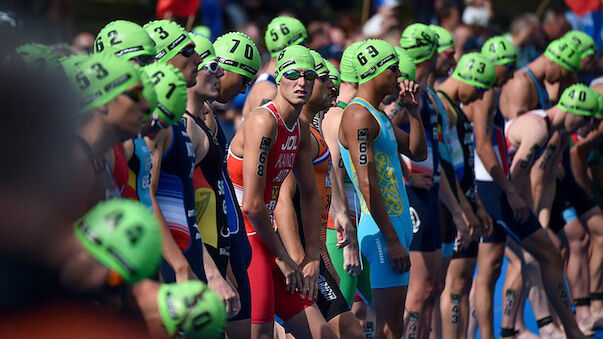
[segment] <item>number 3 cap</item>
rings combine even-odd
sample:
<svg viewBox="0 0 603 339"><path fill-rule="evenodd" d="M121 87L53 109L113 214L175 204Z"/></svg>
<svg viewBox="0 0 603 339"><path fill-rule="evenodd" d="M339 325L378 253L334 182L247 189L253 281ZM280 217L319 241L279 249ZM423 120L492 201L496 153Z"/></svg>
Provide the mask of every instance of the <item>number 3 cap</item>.
<svg viewBox="0 0 603 339"><path fill-rule="evenodd" d="M362 43L356 51L353 61L353 65L360 85L371 80L383 72L390 66L398 62L398 56L393 46L383 40L377 39L369 39Z"/></svg>
<svg viewBox="0 0 603 339"><path fill-rule="evenodd" d="M205 283L198 281L185 281L185 282L169 284L162 284L159 289L158 298L158 306L162 321L169 335L172 336L179 332L184 334L186 338L206 338L210 339L222 337L224 333L227 317L224 303L217 294L208 288Z"/></svg>
<svg viewBox="0 0 603 339"><path fill-rule="evenodd" d="M599 113L599 98L600 94L583 84L575 84L564 90L558 103L558 106L565 111L574 114L582 115L590 117L596 117Z"/></svg>
<svg viewBox="0 0 603 339"><path fill-rule="evenodd" d="M182 48L191 42L188 32L181 26L174 22L166 20L156 20L148 23L143 26L144 29L155 43L155 48L157 53L155 57L159 62L166 62L175 57Z"/></svg>
<svg viewBox="0 0 603 339"><path fill-rule="evenodd" d="M290 46L281 51L277 58L275 67L276 79L276 83L280 82L284 72L288 70L294 69L315 70L315 60L308 48L298 45Z"/></svg>
<svg viewBox="0 0 603 339"><path fill-rule="evenodd" d="M271 57L276 57L280 51L289 46L302 44L306 40L308 35L305 27L302 22L295 18L282 16L278 16L271 20L267 27L265 34L265 43Z"/></svg>
<svg viewBox="0 0 603 339"><path fill-rule="evenodd" d="M254 42L246 35L240 32L231 32L221 36L215 41L213 45L221 67L226 70L245 76L251 79L254 78L260 67L260 54Z"/></svg>
<svg viewBox="0 0 603 339"><path fill-rule="evenodd" d="M113 199L106 201L100 202L74 224L75 234L85 249L97 260L109 268L116 271L127 282L132 284L150 276L157 271L161 255L161 245L159 227L152 213L147 207L136 201L127 199Z"/></svg>
<svg viewBox="0 0 603 339"><path fill-rule="evenodd" d="M152 113L152 118L160 118L170 125L180 120L186 110L187 98L187 84L185 78L179 70L170 64L154 63L142 68L144 72L150 79L153 84L157 99L157 104Z"/></svg>
<svg viewBox="0 0 603 339"><path fill-rule="evenodd" d="M94 49L95 53L108 52L120 57L124 57L128 59L143 55L156 56L155 43L143 28L137 24L124 20L117 20L109 23L101 29L96 38Z"/></svg>
<svg viewBox="0 0 603 339"><path fill-rule="evenodd" d="M453 77L462 82L472 86L490 89L496 80L496 74L494 66L487 58L480 53L474 52L464 54L458 62L456 67L452 75Z"/></svg>
<svg viewBox="0 0 603 339"><path fill-rule="evenodd" d="M105 104L124 92L142 80L139 68L127 60L118 58L108 53L92 54L72 70L67 72L69 79L77 90L79 95L80 111L85 112ZM149 102L152 105L151 99Z"/></svg>

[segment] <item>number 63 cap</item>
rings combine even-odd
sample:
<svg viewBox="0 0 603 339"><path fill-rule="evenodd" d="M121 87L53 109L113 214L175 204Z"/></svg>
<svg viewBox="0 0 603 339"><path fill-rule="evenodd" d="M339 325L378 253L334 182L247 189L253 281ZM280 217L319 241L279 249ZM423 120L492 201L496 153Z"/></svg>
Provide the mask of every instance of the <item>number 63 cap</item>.
<svg viewBox="0 0 603 339"><path fill-rule="evenodd" d="M97 260L107 267L117 272L126 282L133 284L156 273L161 257L161 242L158 224L149 208L136 201L128 199L114 199L100 202L74 224L74 229L76 236L85 249Z"/></svg>
<svg viewBox="0 0 603 339"><path fill-rule="evenodd" d="M472 52L463 55L458 62L452 75L456 79L469 85L486 89L490 89L496 80L496 74L494 65L484 56L480 53Z"/></svg>
<svg viewBox="0 0 603 339"><path fill-rule="evenodd" d="M108 53L101 53L88 56L87 59L75 66L70 71L66 72L69 79L77 91L79 98L80 112L84 113L109 102L142 80L140 68L127 60L116 57ZM152 108L153 103L147 96L153 94L143 91ZM148 81L143 81L144 85Z"/></svg>
<svg viewBox="0 0 603 339"><path fill-rule="evenodd" d="M221 67L226 70L245 76L251 79L254 78L260 67L260 55L256 45L248 36L240 32L229 32L217 38L213 45Z"/></svg>
<svg viewBox="0 0 603 339"><path fill-rule="evenodd" d="M172 336L178 333L184 334L186 338L206 338L210 339L223 337L227 316L224 303L217 294L208 288L206 284L200 281L185 281L185 282L169 284L162 284L158 293L158 305L160 316L168 334Z"/></svg>
<svg viewBox="0 0 603 339"><path fill-rule="evenodd" d="M376 39L369 39L364 42L358 47L352 60L355 71L358 78L358 83L362 84L371 80L383 72L392 65L398 63L398 55L393 46L384 40Z"/></svg>

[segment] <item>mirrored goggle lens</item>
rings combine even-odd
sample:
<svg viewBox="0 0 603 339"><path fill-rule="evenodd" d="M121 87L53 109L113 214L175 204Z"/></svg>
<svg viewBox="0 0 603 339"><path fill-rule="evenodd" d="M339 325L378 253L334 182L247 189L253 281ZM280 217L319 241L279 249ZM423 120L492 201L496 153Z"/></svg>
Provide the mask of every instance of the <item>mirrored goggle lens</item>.
<svg viewBox="0 0 603 339"><path fill-rule="evenodd" d="M318 76L318 74L314 71L307 71L303 72L303 73L297 70L288 70L282 75L286 78L290 80L296 80L302 77L306 80L315 80Z"/></svg>
<svg viewBox="0 0 603 339"><path fill-rule="evenodd" d="M194 51L194 45L189 44L189 45L186 46L182 48L179 52L181 54L186 57L189 57L193 55Z"/></svg>
<svg viewBox="0 0 603 339"><path fill-rule="evenodd" d="M209 73L214 74L218 72L221 68L218 62L219 61L214 60L213 61L207 62L207 63L203 65L202 69L208 72Z"/></svg>

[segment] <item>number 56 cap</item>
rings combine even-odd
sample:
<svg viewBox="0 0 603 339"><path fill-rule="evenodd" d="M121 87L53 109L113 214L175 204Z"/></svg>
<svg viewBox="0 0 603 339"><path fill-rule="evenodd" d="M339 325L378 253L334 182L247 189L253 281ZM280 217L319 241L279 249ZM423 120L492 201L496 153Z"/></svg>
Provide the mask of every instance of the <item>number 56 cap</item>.
<svg viewBox="0 0 603 339"><path fill-rule="evenodd" d="M246 35L240 32L230 32L217 38L213 45L221 67L226 70L245 76L251 79L254 78L260 67L260 54L254 42Z"/></svg>
<svg viewBox="0 0 603 339"><path fill-rule="evenodd" d="M80 112L86 112L94 108L104 105L136 84L142 81L141 73L138 67L126 60L114 56L108 53L101 53L88 56L85 60L74 66L67 73L68 78L76 90L79 96Z"/></svg>
<svg viewBox="0 0 603 339"><path fill-rule="evenodd" d="M74 224L75 234L85 249L97 260L109 268L117 272L127 282L131 284L150 276L157 271L161 254L161 243L158 223L149 209L140 203L130 199L114 199L100 202Z"/></svg>
<svg viewBox="0 0 603 339"><path fill-rule="evenodd" d="M295 18L282 16L278 16L271 20L266 29L265 36L265 43L271 57L276 57L280 51L289 46L302 44L308 37L307 31L302 22Z"/></svg>

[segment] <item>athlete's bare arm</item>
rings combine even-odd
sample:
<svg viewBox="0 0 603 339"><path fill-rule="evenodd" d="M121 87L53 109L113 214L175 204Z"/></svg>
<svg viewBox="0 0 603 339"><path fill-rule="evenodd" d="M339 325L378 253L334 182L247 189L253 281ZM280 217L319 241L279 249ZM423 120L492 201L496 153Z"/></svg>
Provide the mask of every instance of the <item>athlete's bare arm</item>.
<svg viewBox="0 0 603 339"><path fill-rule="evenodd" d="M199 164L205 157L210 147L210 141L205 132L201 129L191 117L186 114L187 125L186 127L187 133L192 142L195 155L195 164Z"/></svg>
<svg viewBox="0 0 603 339"><path fill-rule="evenodd" d="M277 87L269 81L262 81L254 84L249 93L245 102L242 112L244 118L247 118L248 114L258 107L272 100L276 97L277 91Z"/></svg>
<svg viewBox="0 0 603 339"><path fill-rule="evenodd" d="M514 145L518 145L517 150L512 161L510 171L511 177L511 181L520 195L529 206L533 209L533 201L530 186L530 171L536 158L539 154L547 139L548 135L544 122L540 122L541 118L535 118L527 115L520 118L511 125L507 132L507 139Z"/></svg>
<svg viewBox="0 0 603 339"><path fill-rule="evenodd" d="M571 168L575 178L580 187L593 199L593 195L592 188L589 182L588 173L587 158L591 151L600 146L601 142L603 142L603 124L599 124L599 129L588 134L587 137L579 141L570 151Z"/></svg>
<svg viewBox="0 0 603 339"><path fill-rule="evenodd" d="M273 229L269 214L264 202L264 192L268 167L275 164L267 164L269 150L273 145L277 128L275 119L264 109L257 109L250 113L249 117L243 123L240 130L232 141L232 152L243 156L243 174L244 188L242 208L253 228L262 241L270 250L276 258L276 262L286 279L287 289L292 293L297 289L302 290L303 282L298 266L290 257Z"/></svg>
<svg viewBox="0 0 603 339"><path fill-rule="evenodd" d="M454 223L459 235L460 247L463 248L469 244L470 240L469 232L470 230L470 226L461 206L460 205L451 187L446 175L442 175L440 179L439 196L442 202L452 216ZM456 177L455 179L455 187L456 185Z"/></svg>
<svg viewBox="0 0 603 339"><path fill-rule="evenodd" d="M300 200L301 216L304 233L306 255L301 265L303 272L305 284L308 289L308 300L316 299L318 295L318 288L317 283L318 279L320 256L320 247L321 213L319 213L321 206L321 201L316 182L316 178L312 163L314 155L312 144L312 137L308 125L300 123L300 131L301 137L298 155L293 168L293 172L297 180L300 194ZM302 290L302 297L306 295Z"/></svg>
<svg viewBox="0 0 603 339"><path fill-rule="evenodd" d="M523 223L529 216L530 210L528 206L519 195L505 174L499 162L491 142L493 130L494 113L496 112L495 95L493 90L489 90L484 94L483 98L463 107L466 114L473 124L474 128L475 145L476 151L480 158L484 166L493 179L494 182L505 192L507 200L513 212L515 220ZM488 114L483 113L488 111Z"/></svg>
<svg viewBox="0 0 603 339"><path fill-rule="evenodd" d="M531 105L532 97L532 88L526 75L522 72L516 72L514 78L510 80L503 86L500 99L500 107L502 115L508 120L513 119L532 109Z"/></svg>
<svg viewBox="0 0 603 339"><path fill-rule="evenodd" d="M397 125L393 125L398 143L399 152L405 155L415 161L421 161L426 159L427 155L427 147L423 124L419 112L418 107L420 99L419 94L419 84L406 80L400 83L400 92L399 99L406 109L410 127L408 133L401 130Z"/></svg>
<svg viewBox="0 0 603 339"><path fill-rule="evenodd" d="M177 282L189 280L198 280L180 249L172 236L166 221L156 200L156 194L160 175L162 158L165 151L169 146L173 137L172 132L172 127L161 130L154 139L144 137L152 154L151 183L149 190L154 214L160 225L160 229L162 241L162 255L174 271Z"/></svg>
<svg viewBox="0 0 603 339"><path fill-rule="evenodd" d="M293 173L290 172L280 187L278 201L274 211L275 222L277 226L279 235L290 257L298 264L300 264L306 255L299 236L299 226L297 221L297 217L294 205L293 200L297 186L297 182Z"/></svg>
<svg viewBox="0 0 603 339"><path fill-rule="evenodd" d="M405 272L410 269L409 254L402 245L386 211L385 204L377 182L376 166L373 151L373 141L378 135L380 126L368 110L358 105L350 105L344 111L343 118L346 123L340 126L339 139L344 147L349 150L351 159L357 175L359 188L369 211L386 240L392 267L396 271Z"/></svg>

